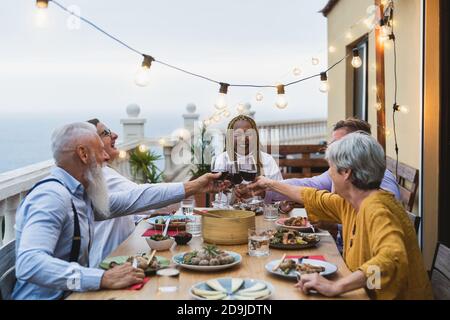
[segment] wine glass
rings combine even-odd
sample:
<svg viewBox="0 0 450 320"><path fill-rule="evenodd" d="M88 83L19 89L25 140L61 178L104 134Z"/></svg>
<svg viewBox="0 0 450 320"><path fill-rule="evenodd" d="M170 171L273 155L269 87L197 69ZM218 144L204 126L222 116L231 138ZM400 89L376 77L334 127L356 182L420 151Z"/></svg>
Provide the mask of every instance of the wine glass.
<svg viewBox="0 0 450 320"><path fill-rule="evenodd" d="M239 172L242 178L245 182L247 184L254 182L257 176L257 164L254 157L252 156L247 156L249 157L241 158L239 161ZM251 194L252 196L251 199L254 200L254 195L252 191Z"/></svg>
<svg viewBox="0 0 450 320"><path fill-rule="evenodd" d="M214 174L221 173L221 175L218 179L219 181L223 181L227 179L228 177L228 171L227 164L228 163L215 161L213 167L211 171ZM219 192L219 202L222 206L222 201L223 191Z"/></svg>
<svg viewBox="0 0 450 320"><path fill-rule="evenodd" d="M234 187L242 183L243 179L240 173L238 161L229 161L227 165L228 171L228 177Z"/></svg>

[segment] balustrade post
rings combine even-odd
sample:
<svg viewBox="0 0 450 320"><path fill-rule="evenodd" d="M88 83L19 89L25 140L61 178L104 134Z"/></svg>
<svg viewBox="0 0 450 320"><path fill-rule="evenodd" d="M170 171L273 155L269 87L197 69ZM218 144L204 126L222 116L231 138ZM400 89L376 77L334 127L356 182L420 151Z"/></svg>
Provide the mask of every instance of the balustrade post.
<svg viewBox="0 0 450 320"><path fill-rule="evenodd" d="M145 138L145 127L146 119L138 118L140 111L140 107L136 104L131 104L127 106L126 110L128 117L127 119L121 119L121 123L123 127L123 142L128 142L134 140L139 140Z"/></svg>

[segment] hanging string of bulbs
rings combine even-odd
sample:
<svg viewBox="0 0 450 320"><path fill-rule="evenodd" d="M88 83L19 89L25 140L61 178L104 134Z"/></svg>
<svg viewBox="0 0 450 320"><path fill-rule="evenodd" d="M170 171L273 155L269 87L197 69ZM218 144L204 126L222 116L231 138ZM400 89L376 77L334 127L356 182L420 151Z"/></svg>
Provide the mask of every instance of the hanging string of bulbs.
<svg viewBox="0 0 450 320"><path fill-rule="evenodd" d="M328 73L339 64L349 57L349 54L334 64L325 71L284 84L271 85L228 83L216 80L203 75L186 70L155 58L136 49L114 36L104 30L91 21L73 12L55 0L36 0L36 5L38 9L47 9L50 2L51 2L64 11L76 17L131 51L142 56L143 60L141 64L141 67L135 76L135 83L139 86L146 86L150 84L151 78L150 71L153 63L157 63L184 73L219 85L219 95L214 105L216 110L215 116L223 116L227 117L231 114L227 109L228 106L227 99L228 92L230 87L254 88L268 88L275 89L277 93L277 98L274 106L280 109L285 109L288 105L288 100L286 96L286 88L306 81L315 78L320 78L319 90L324 93L328 92L330 88L328 81ZM356 48L353 53L352 65L356 68L362 67L362 61ZM264 97L262 93L258 92L255 97L257 101L262 101ZM317 57L313 57L311 63L315 66L321 62ZM299 76L301 72L300 68L294 68L294 75ZM368 20L363 18L350 28L360 23Z"/></svg>
<svg viewBox="0 0 450 320"><path fill-rule="evenodd" d="M228 109L228 104L227 100L229 87L254 88L260 89L264 88L275 89L277 94L275 105L278 109L285 109L288 105L288 100L286 94L286 88L315 78L320 78L319 91L326 94L330 89L328 79L328 75L331 70L351 56L352 57L351 64L354 68L360 68L363 64L358 48L353 49L352 52L346 55L324 71L287 83L278 83L273 85L263 84L249 84L229 83L216 80L201 74L195 73L155 58L138 50L112 35L88 19L70 10L55 0L36 0L36 5L39 10L47 9L50 1L62 10L86 23L103 34L129 50L141 56L143 58L140 69L136 72L135 79L136 85L144 87L149 85L151 81L151 67L154 62L164 66L203 80L213 83L219 86L219 93L214 106L216 110L213 115L204 121L205 125L219 122L222 117L229 117L231 113ZM363 23L370 30L369 34L373 32L375 27L379 26L382 34L380 41L394 40L394 52L395 50L395 37L393 33L393 5L392 0L389 0L386 11L382 13L380 18L377 6L370 6L367 10L367 15L358 20L357 22L350 26L348 31L329 43L337 42L338 39L344 37L348 40L353 38L352 30ZM399 112L408 113L408 108L397 105L397 77L395 72L395 79L396 83L394 113ZM317 55L312 57L311 62L312 66L317 66L321 63ZM301 75L302 71L300 67L295 67L292 71L293 75L297 77ZM261 92L257 92L255 98L259 102L265 98ZM241 114L245 108L244 104L239 104L236 110ZM336 48L332 45L327 49L331 53L335 52ZM394 120L394 134L395 132L395 118ZM398 148L396 143L396 151Z"/></svg>

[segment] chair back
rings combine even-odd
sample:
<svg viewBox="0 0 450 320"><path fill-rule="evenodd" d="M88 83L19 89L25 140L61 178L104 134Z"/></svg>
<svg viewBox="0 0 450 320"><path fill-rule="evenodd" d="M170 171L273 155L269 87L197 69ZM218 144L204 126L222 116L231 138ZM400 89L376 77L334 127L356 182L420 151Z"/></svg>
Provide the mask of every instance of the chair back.
<svg viewBox="0 0 450 320"><path fill-rule="evenodd" d="M415 229L416 233L417 234L418 234L420 226L421 221L421 217L418 216L411 212L407 211L408 216Z"/></svg>
<svg viewBox="0 0 450 320"><path fill-rule="evenodd" d="M0 300L10 300L13 289L16 281L15 272L15 240L12 240L7 244L0 248Z"/></svg>
<svg viewBox="0 0 450 320"><path fill-rule="evenodd" d="M399 186L400 192L401 200L406 210L411 212L413 209L418 188L419 178L419 170L400 162L398 164L398 173L397 182ZM389 157L386 157L386 163L387 169L391 171L395 176L396 172L396 160Z"/></svg>
<svg viewBox="0 0 450 320"><path fill-rule="evenodd" d="M431 271L431 282L435 299L440 300L450 300L450 248L441 243L438 243L437 246L433 263Z"/></svg>

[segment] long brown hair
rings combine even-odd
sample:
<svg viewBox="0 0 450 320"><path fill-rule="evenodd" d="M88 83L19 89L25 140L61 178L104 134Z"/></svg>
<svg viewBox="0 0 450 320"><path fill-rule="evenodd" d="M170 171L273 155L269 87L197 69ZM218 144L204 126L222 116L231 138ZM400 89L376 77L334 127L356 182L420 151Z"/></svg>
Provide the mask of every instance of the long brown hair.
<svg viewBox="0 0 450 320"><path fill-rule="evenodd" d="M256 155L257 171L258 175L264 175L264 171L261 159L262 159L260 148L260 141L259 132L255 121L250 117L243 115L239 115L231 120L228 125L227 129L226 138L226 142L225 151L227 152L228 156L231 161L236 161L234 149L234 139L233 132L235 124L239 121L247 121L251 127L256 133L257 143L256 141L257 150Z"/></svg>

